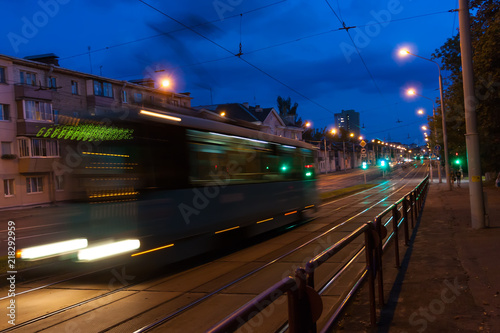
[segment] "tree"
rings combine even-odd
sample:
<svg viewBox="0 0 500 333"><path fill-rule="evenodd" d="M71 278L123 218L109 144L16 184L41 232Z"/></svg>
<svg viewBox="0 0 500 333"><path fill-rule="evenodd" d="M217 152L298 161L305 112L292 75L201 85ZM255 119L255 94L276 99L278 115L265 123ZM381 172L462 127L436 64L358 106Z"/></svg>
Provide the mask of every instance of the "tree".
<svg viewBox="0 0 500 333"><path fill-rule="evenodd" d="M477 123L480 145L481 163L483 171L496 171L500 169L500 115L498 108L500 104L500 54L498 50L498 36L500 36L500 0L472 0L471 9L476 13L471 19L471 32L473 55L473 65L475 80L475 88ZM449 73L445 82L446 88L444 92L445 106L447 117L447 128L449 152L453 154L457 151L461 156L465 156L465 115L460 52L460 40L458 35L449 39L433 54L433 58L441 60L442 68ZM440 121L441 113L436 121Z"/></svg>
<svg viewBox="0 0 500 333"><path fill-rule="evenodd" d="M291 98L289 97L285 99L278 95L277 100L278 108L280 117L284 120L290 122L295 125L297 122L297 113L298 103L291 104Z"/></svg>
<svg viewBox="0 0 500 333"><path fill-rule="evenodd" d="M305 141L321 141L325 138L326 134L326 127L325 127L321 129L308 128L310 129L305 130L302 136Z"/></svg>

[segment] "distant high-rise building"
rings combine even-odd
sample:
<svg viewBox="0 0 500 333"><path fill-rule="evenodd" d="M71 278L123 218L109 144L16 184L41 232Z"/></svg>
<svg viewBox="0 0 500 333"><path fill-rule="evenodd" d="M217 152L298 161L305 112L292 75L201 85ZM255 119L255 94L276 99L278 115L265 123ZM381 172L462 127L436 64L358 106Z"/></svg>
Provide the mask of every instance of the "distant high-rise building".
<svg viewBox="0 0 500 333"><path fill-rule="evenodd" d="M334 113L335 121L335 128L342 128L346 129L350 133L354 133L355 137L359 137L361 133L360 132L360 117L359 112L352 110L342 110L342 113Z"/></svg>

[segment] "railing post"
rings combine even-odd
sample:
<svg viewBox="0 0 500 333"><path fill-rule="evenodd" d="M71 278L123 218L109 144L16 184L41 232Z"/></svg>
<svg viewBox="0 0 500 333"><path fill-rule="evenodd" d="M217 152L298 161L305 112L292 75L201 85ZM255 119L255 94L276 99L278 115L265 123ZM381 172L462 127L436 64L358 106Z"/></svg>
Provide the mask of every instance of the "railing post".
<svg viewBox="0 0 500 333"><path fill-rule="evenodd" d="M296 282L298 286L298 292L299 304L298 308L300 312L297 318L298 322L298 327L300 328L300 332L316 333L316 323L312 319L312 315L311 308L307 292L307 285L306 281L307 277L306 270L303 268L298 268L295 273Z"/></svg>
<svg viewBox="0 0 500 333"><path fill-rule="evenodd" d="M396 203L394 205L392 211L393 228L394 238L395 258L396 268L400 268L399 248L399 239L398 230L399 214Z"/></svg>
<svg viewBox="0 0 500 333"><path fill-rule="evenodd" d="M366 261L368 276L369 294L370 314L370 318L371 326L374 327L376 326L376 313L375 290L375 266L373 233L374 229L373 223L367 223L368 227L365 231L365 249Z"/></svg>
<svg viewBox="0 0 500 333"><path fill-rule="evenodd" d="M299 294L299 290L298 286L293 288L287 292L288 306L288 332L293 333L301 333L300 320L301 313L300 308ZM297 284L297 279L296 282Z"/></svg>
<svg viewBox="0 0 500 333"><path fill-rule="evenodd" d="M376 218L375 221L376 234L378 238L378 241L375 246L375 261L376 267L375 271L378 276L378 284L379 302L379 306L382 307L385 303L384 299L383 282L382 259L382 246L383 242L382 231L382 223L381 218Z"/></svg>
<svg viewBox="0 0 500 333"><path fill-rule="evenodd" d="M408 200L406 195L402 203L403 205L403 219L404 219L403 223L404 229L405 245L408 246L409 244L409 235L408 216Z"/></svg>
<svg viewBox="0 0 500 333"><path fill-rule="evenodd" d="M414 194L414 190L412 190L410 194L410 211L412 223L412 229L414 228L415 224L414 212L415 210L414 203L415 205Z"/></svg>
<svg viewBox="0 0 500 333"><path fill-rule="evenodd" d="M417 208L416 214L417 218L417 222L420 215L420 193L419 188L417 188L416 199L415 197Z"/></svg>

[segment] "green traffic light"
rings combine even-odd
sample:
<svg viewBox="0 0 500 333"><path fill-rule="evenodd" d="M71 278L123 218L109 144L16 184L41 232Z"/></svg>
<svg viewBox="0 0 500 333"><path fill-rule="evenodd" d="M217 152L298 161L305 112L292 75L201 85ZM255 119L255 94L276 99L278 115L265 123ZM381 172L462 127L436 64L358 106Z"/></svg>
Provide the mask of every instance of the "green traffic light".
<svg viewBox="0 0 500 333"><path fill-rule="evenodd" d="M455 164L460 165L461 163L460 159L456 159L458 160L455 160Z"/></svg>

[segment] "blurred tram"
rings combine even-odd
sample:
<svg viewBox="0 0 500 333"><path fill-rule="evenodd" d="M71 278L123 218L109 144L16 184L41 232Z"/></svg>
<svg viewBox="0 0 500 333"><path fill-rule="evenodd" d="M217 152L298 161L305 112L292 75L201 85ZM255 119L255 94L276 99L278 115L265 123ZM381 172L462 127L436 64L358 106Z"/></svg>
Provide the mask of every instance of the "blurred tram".
<svg viewBox="0 0 500 333"><path fill-rule="evenodd" d="M80 245L70 249L63 246L51 256L61 253L78 261L92 261L116 255L132 259L157 254L162 263L171 263L212 250L220 246L294 223L301 219L305 211L315 209L317 201L313 152L315 146L299 141L275 136L233 125L187 115L169 114L163 112L142 110L122 120L110 118L110 125L82 119L79 124L67 128L62 138L79 157L69 172L75 213L71 223L74 228L74 234Z"/></svg>

